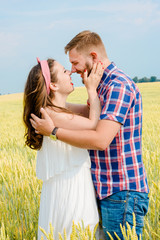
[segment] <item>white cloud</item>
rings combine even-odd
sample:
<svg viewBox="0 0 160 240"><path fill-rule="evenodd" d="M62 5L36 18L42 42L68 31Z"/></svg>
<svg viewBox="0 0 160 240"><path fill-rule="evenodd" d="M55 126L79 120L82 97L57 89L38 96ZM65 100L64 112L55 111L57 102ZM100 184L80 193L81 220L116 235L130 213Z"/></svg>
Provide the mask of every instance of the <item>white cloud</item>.
<svg viewBox="0 0 160 240"><path fill-rule="evenodd" d="M140 26L144 24L145 20L144 22L144 18L138 17L140 18L136 18L134 21L135 24Z"/></svg>
<svg viewBox="0 0 160 240"><path fill-rule="evenodd" d="M67 2L67 3L63 1L55 3L51 1L48 1L48 10L46 7L42 10L37 8L36 3L32 2L33 8L25 8L17 10L17 8L13 9L9 8L7 12L9 16L15 17L21 19L21 18L35 22L44 18L45 20L50 19L51 21L49 25L48 29L52 29L56 27L56 23L62 25L62 24L66 25L71 23L71 27L75 22L80 23L90 22L92 18L95 25L97 20L99 22L105 18L105 22L116 23L120 23L128 25L144 27L144 29L160 25L160 1L150 0L136 0L132 1L128 0L111 0L113 1L105 0L99 1L99 2L92 0L92 5L90 0L83 4L83 0L76 3L72 1ZM96 16L94 20L92 16ZM77 19L79 16L79 20ZM13 0L18 1L20 0Z"/></svg>
<svg viewBox="0 0 160 240"><path fill-rule="evenodd" d="M39 17L43 18L44 17L48 18L49 17L53 19L57 18L57 20L50 23L48 28L51 29L55 28L56 24L65 25L76 22L78 22L78 17L83 24L87 19L88 23L93 16L95 16L94 22L102 18L107 22L115 23L120 22L118 23L130 24L137 27L138 26L142 27L144 25L145 30L150 27L156 26L160 24L160 4L158 1L144 0L136 0L132 1L124 0L114 0L112 1L106 1L95 3L91 5L90 2L85 4L73 7L62 7L54 8L51 6L49 10L25 11L13 12L12 14L21 16L26 17L30 17L35 19L35 17ZM81 16L83 13L83 17ZM61 16L61 18L58 17Z"/></svg>
<svg viewBox="0 0 160 240"><path fill-rule="evenodd" d="M108 19L109 18L113 20L111 21L117 21L126 23L131 23L137 25L148 24L148 26L154 25L155 24L159 24L160 14L160 5L159 3L148 0L143 1L145 0L127 1L122 0L120 1L113 1L108 3L108 2L91 7L85 10L91 11L95 11L99 12L106 13L106 18Z"/></svg>
<svg viewBox="0 0 160 240"><path fill-rule="evenodd" d="M60 5L58 9L58 7L54 7L51 5L49 10L45 10L19 11L15 11L12 13L17 15L38 16L46 16L50 15L70 12L87 11L93 11L109 13L109 14L114 13L120 13L124 12L129 14L134 13L138 14L139 13L144 13L148 15L152 14L153 12L157 12L159 8L159 2L157 2L149 0L136 0L132 1L122 0L116 1L118 0L115 0L111 1L104 1L98 2L96 5L95 3L91 5L90 2L84 4L80 4L80 6L72 7L62 7Z"/></svg>

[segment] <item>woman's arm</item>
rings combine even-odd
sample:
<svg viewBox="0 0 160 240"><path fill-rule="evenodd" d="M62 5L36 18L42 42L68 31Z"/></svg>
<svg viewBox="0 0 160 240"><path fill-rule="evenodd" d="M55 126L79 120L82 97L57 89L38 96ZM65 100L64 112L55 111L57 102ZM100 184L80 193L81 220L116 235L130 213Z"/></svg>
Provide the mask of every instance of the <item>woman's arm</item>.
<svg viewBox="0 0 160 240"><path fill-rule="evenodd" d="M89 118L83 117L79 115L74 114L70 114L62 112L48 111L49 114L53 121L55 126L67 129L79 130L92 129L96 129L96 128L99 118L101 110L100 102L96 90L99 83L101 79L103 72L103 68L101 64L102 63L98 63L93 65L93 68L88 78L87 75L87 70L84 74L84 82L87 89L89 102L90 104L89 114Z"/></svg>
<svg viewBox="0 0 160 240"><path fill-rule="evenodd" d="M70 103L67 102L66 104L66 108L72 112L74 113L88 118L89 116L89 110L88 106L84 104L80 104Z"/></svg>
<svg viewBox="0 0 160 240"><path fill-rule="evenodd" d="M89 118L84 117L79 115L74 114L70 114L62 112L56 112L50 111L48 112L56 127L59 127L67 129L80 130L91 129L95 129L99 118L101 109L99 101L97 94L93 93L91 97L90 98L90 105Z"/></svg>

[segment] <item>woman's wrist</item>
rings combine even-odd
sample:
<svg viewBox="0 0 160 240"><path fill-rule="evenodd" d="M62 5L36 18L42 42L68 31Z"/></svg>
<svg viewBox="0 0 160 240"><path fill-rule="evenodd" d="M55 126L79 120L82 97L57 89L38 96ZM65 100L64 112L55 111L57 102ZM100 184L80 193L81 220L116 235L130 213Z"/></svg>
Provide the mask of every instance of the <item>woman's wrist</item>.
<svg viewBox="0 0 160 240"><path fill-rule="evenodd" d="M96 89L87 89L88 95L89 96L97 96L97 92Z"/></svg>

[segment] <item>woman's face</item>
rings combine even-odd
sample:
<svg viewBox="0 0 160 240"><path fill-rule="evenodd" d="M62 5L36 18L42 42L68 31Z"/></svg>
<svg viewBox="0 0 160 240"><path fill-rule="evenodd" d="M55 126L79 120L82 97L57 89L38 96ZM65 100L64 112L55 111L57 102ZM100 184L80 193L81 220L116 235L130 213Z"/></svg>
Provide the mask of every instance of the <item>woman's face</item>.
<svg viewBox="0 0 160 240"><path fill-rule="evenodd" d="M54 65L54 69L57 73L57 79L58 79L56 83L57 87L58 87L58 91L63 94L67 94L71 93L74 89L73 83L71 82L72 80L70 74L71 76L71 72L70 71L65 69L61 64L56 61L55 61Z"/></svg>

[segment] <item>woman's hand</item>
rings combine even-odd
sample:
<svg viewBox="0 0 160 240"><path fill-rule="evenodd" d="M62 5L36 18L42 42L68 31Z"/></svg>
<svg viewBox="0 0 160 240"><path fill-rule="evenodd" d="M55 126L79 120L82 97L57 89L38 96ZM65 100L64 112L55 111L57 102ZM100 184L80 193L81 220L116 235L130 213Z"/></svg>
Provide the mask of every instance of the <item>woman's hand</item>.
<svg viewBox="0 0 160 240"><path fill-rule="evenodd" d="M54 128L55 127L53 122L46 110L43 108L41 108L40 111L42 115L42 118L38 118L36 115L32 114L31 115L30 121L32 126L35 130L36 133L39 134L49 136L52 132L52 131Z"/></svg>
<svg viewBox="0 0 160 240"><path fill-rule="evenodd" d="M88 72L86 71L88 70L85 70L84 75L84 83L87 89L87 91L91 91L95 92L97 88L102 77L104 71L103 64L100 62L96 63L95 64L94 62L93 67L89 76L87 77Z"/></svg>

